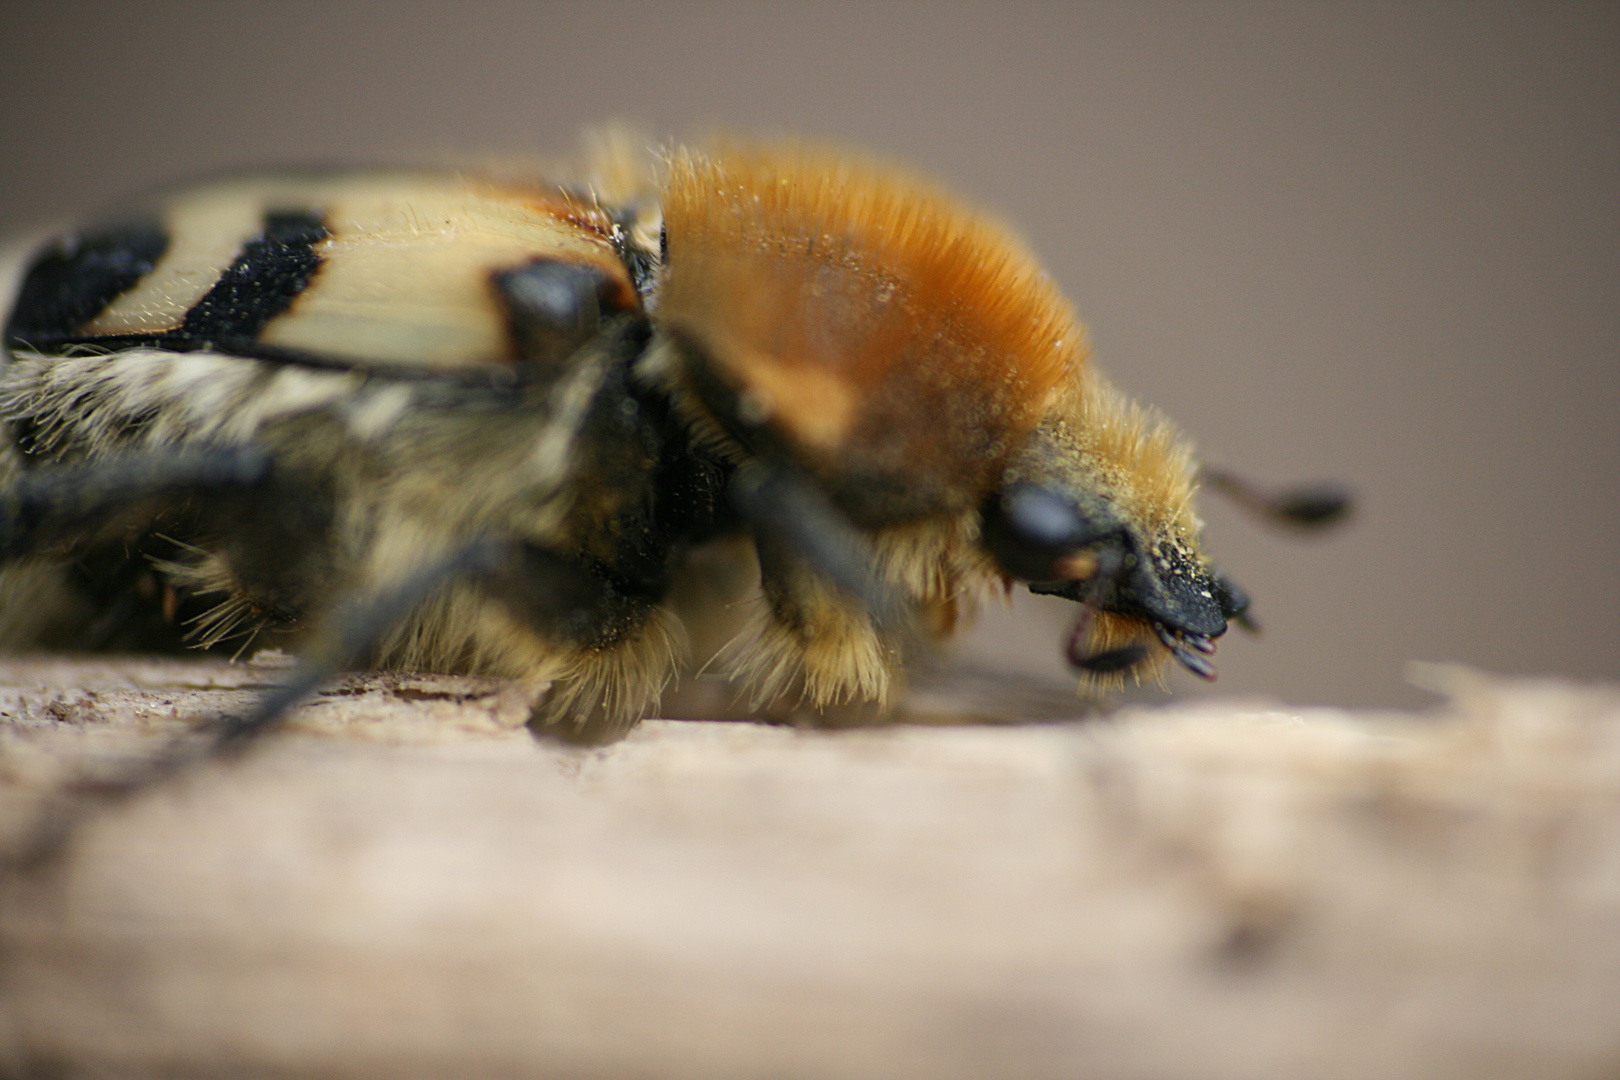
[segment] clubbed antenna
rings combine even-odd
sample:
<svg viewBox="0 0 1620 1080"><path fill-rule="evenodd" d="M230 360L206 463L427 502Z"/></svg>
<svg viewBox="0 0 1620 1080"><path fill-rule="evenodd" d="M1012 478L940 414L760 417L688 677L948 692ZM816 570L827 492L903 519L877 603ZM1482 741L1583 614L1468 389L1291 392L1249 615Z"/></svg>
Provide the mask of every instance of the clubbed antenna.
<svg viewBox="0 0 1620 1080"><path fill-rule="evenodd" d="M1312 530L1337 524L1348 518L1352 505L1351 495L1343 485L1329 481L1311 483L1280 490L1268 491L1233 473L1205 466L1200 470L1199 479L1206 485L1230 498L1243 508L1263 519L1303 530Z"/></svg>

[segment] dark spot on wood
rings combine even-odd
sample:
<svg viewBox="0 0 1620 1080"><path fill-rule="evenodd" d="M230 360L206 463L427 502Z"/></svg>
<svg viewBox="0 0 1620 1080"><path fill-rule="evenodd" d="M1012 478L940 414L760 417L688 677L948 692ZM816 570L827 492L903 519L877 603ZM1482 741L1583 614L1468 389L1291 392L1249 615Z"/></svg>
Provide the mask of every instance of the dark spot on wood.
<svg viewBox="0 0 1620 1080"><path fill-rule="evenodd" d="M1253 972L1263 967L1274 958L1295 927L1297 918L1291 911L1262 904L1257 909L1239 912L1215 946L1213 959L1217 967L1224 972L1234 974Z"/></svg>

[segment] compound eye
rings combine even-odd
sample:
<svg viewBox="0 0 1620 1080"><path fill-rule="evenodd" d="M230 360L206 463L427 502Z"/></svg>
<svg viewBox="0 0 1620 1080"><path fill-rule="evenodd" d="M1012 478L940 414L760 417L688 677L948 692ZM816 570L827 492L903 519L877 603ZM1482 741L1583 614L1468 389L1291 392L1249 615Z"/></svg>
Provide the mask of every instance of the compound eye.
<svg viewBox="0 0 1620 1080"><path fill-rule="evenodd" d="M1060 493L1034 483L1017 483L993 494L982 511L982 534L987 547L1006 573L1017 579L1035 582L1071 581L1093 577L1098 569L1096 555L1085 550L1108 536L1109 527L1087 517L1071 499Z"/></svg>

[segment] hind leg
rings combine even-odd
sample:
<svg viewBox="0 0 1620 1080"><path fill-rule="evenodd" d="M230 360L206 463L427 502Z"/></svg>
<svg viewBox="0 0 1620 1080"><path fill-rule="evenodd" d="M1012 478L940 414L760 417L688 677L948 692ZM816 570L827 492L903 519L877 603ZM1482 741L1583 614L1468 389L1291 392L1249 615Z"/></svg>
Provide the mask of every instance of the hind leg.
<svg viewBox="0 0 1620 1080"><path fill-rule="evenodd" d="M130 556L138 539L175 508L195 499L255 488L264 482L269 470L269 457L255 446L138 452L94 463L22 467L16 454L8 454L0 464L0 616L0 648L92 648L117 641L117 625L139 620L135 607L162 608L160 586L148 565Z"/></svg>

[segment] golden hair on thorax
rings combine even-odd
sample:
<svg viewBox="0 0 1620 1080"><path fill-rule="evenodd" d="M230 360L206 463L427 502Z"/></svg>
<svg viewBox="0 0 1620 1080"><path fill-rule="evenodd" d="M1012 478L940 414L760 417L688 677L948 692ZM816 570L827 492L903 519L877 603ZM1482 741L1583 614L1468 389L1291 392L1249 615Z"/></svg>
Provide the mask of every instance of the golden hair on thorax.
<svg viewBox="0 0 1620 1080"><path fill-rule="evenodd" d="M812 471L886 474L937 493L942 509L977 505L1023 437L1040 421L1061 384L1074 376L1087 354L1084 332L1069 305L1022 246L1002 228L926 183L847 155L786 144L757 147L725 144L711 153L680 148L668 163L663 210L669 255L658 298L661 322L700 341L723 373L738 382L799 447Z"/></svg>

